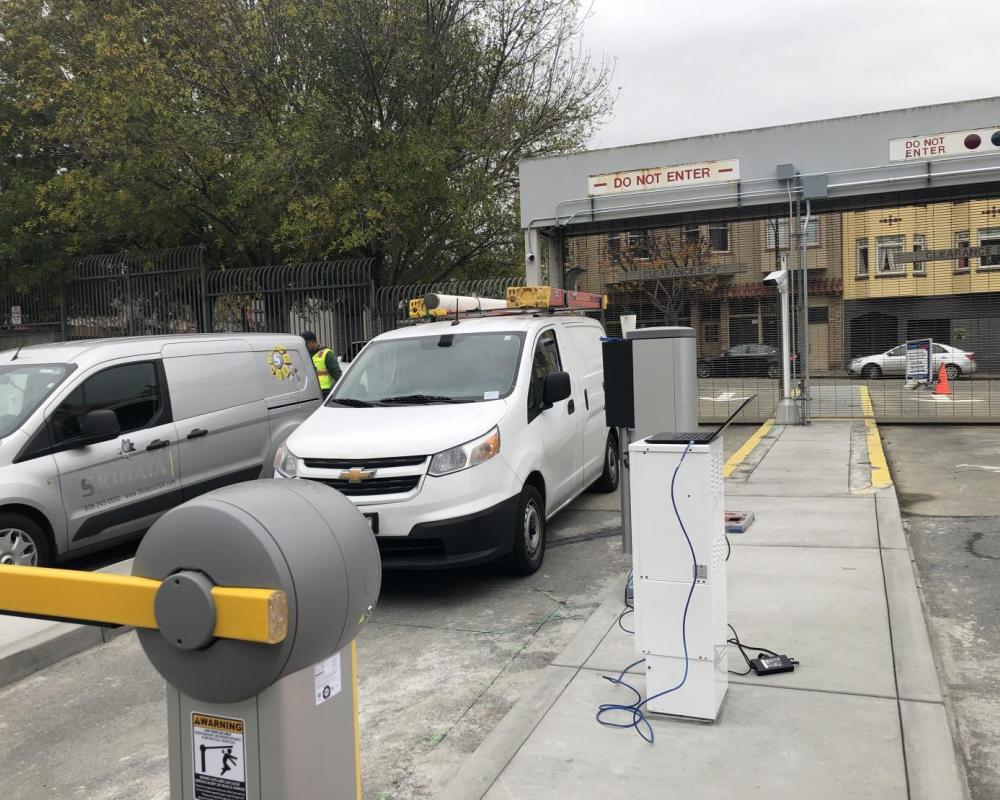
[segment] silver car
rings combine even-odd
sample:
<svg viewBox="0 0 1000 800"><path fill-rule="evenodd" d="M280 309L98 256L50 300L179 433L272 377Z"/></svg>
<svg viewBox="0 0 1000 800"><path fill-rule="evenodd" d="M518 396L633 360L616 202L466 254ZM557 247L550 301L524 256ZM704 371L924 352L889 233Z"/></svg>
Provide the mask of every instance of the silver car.
<svg viewBox="0 0 1000 800"><path fill-rule="evenodd" d="M884 376L905 376L907 356L906 344L902 344L883 353L854 359L849 364L848 371L851 376L858 375L866 378L873 379ZM932 375L937 377L943 363L949 380L954 380L964 375L968 376L974 373L977 367L974 353L935 342L932 346Z"/></svg>
<svg viewBox="0 0 1000 800"><path fill-rule="evenodd" d="M40 565L101 548L141 535L163 512L197 495L234 482L271 476L274 453L292 431L321 404L319 384L303 340L299 336L255 334L145 337L41 345L0 353L0 564Z"/></svg>

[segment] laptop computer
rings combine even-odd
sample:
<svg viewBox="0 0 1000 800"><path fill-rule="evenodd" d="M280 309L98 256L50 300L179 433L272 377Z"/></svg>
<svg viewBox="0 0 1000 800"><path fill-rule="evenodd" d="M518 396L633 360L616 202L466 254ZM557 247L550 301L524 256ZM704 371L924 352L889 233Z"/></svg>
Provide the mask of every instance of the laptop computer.
<svg viewBox="0 0 1000 800"><path fill-rule="evenodd" d="M711 442L721 434L732 422L735 418L757 395L755 394L744 400L730 416L718 427L711 431L687 432L662 432L646 438L645 442L651 444L706 444Z"/></svg>

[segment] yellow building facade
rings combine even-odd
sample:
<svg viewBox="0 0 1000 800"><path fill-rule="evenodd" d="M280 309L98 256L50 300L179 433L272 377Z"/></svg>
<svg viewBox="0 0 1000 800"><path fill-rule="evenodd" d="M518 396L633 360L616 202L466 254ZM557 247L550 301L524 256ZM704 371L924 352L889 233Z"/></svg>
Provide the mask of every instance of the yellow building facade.
<svg viewBox="0 0 1000 800"><path fill-rule="evenodd" d="M1000 198L910 206L884 207L842 214L844 300L950 296L1000 291Z"/></svg>

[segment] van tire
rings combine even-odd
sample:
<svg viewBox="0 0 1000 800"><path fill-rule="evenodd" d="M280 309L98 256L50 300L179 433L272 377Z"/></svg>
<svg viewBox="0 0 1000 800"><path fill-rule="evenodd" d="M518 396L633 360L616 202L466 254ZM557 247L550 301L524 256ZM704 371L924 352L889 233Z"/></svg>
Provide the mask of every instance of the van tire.
<svg viewBox="0 0 1000 800"><path fill-rule="evenodd" d="M617 437L614 433L609 433L605 448L603 472L599 479L590 486L591 490L598 493L613 493L618 489L620 476L621 458Z"/></svg>
<svg viewBox="0 0 1000 800"><path fill-rule="evenodd" d="M506 558L506 565L513 574L528 576L538 571L544 559L546 544L546 530L545 505L541 494L536 487L529 484L523 488L518 500L515 519L514 542L512 551Z"/></svg>
<svg viewBox="0 0 1000 800"><path fill-rule="evenodd" d="M50 561L50 549L48 537L40 525L29 517L18 513L0 512L0 563L34 566L47 566Z"/></svg>

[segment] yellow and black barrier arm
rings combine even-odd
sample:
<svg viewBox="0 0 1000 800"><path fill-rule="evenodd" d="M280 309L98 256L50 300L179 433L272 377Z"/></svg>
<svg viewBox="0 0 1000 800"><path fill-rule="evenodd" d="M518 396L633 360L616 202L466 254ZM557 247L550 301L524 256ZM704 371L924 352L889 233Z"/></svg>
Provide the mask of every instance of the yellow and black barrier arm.
<svg viewBox="0 0 1000 800"><path fill-rule="evenodd" d="M130 626L149 629L159 629L154 610L154 600L163 582L143 577L52 568L0 565L0 613L82 623ZM287 597L283 590L213 586L210 590L216 613L214 637L277 645L286 638L288 625Z"/></svg>

